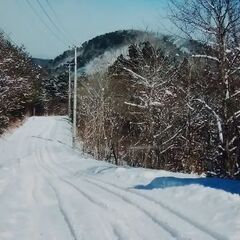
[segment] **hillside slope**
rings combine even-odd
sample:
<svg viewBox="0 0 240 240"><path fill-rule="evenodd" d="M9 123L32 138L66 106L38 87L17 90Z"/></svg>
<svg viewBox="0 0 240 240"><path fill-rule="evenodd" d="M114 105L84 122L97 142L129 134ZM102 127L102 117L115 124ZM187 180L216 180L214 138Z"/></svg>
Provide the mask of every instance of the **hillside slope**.
<svg viewBox="0 0 240 240"><path fill-rule="evenodd" d="M158 48L160 48L165 52L172 55L185 55L193 53L198 53L203 52L203 46L199 43L195 41L187 40L172 36L154 33L149 33L144 31L134 30L122 30L104 34L96 37L88 41L83 43L82 45L78 50L78 69L79 73L91 73L97 69L100 70L104 70L114 62L120 54L127 55L127 49L130 44L137 44L142 42L149 41ZM63 72L66 67L66 63L74 63L74 54L73 50L69 50L58 56L52 61L51 68L55 74L59 74Z"/></svg>

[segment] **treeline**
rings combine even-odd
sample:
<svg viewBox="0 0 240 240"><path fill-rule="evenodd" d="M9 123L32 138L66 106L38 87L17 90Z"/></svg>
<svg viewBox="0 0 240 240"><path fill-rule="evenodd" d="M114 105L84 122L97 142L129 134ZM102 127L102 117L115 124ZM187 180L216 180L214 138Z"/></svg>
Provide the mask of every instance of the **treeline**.
<svg viewBox="0 0 240 240"><path fill-rule="evenodd" d="M13 122L18 119L23 118L26 114L32 115L37 112L43 111L41 84L42 72L40 68L32 63L30 56L28 55L23 47L19 47L15 45L1 32L0 35L0 134Z"/></svg>
<svg viewBox="0 0 240 240"><path fill-rule="evenodd" d="M240 179L240 44L240 1L229 0L219 1L195 0L186 5L181 1L173 1L173 18L185 32L192 32L197 31L204 45L206 54L192 55L187 56L176 54L166 53L162 50L154 47L148 42L138 45L130 45L128 57L120 56L105 74L95 74L82 79L78 97L79 102L78 117L79 134L83 142L84 150L93 154L98 158L113 161L117 164L124 164L182 172L188 172L205 173L210 176L216 176Z"/></svg>
<svg viewBox="0 0 240 240"><path fill-rule="evenodd" d="M42 96L44 106L44 110L45 114L49 115L53 114L58 115L66 115L68 110L67 103L68 105L68 82L69 80L68 71L66 67L60 71L62 72L60 73L56 73L56 71L51 69L45 69L44 72L43 77L41 82Z"/></svg>

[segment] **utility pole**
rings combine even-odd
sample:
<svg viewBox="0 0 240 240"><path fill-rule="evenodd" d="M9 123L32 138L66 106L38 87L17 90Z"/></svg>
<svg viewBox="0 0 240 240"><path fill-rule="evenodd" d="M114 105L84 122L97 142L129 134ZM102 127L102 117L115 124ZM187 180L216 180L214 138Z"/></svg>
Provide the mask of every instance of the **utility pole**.
<svg viewBox="0 0 240 240"><path fill-rule="evenodd" d="M68 115L70 119L71 117L71 96L72 98L71 94L72 95L71 91L72 93L71 84L71 64L70 62L68 67L69 73L69 79L68 94Z"/></svg>
<svg viewBox="0 0 240 240"><path fill-rule="evenodd" d="M77 118L76 120L77 116L77 48L75 45L75 59L74 64L75 62L74 69L74 84L73 101L74 99L73 104L73 148L77 147L76 146L77 129Z"/></svg>

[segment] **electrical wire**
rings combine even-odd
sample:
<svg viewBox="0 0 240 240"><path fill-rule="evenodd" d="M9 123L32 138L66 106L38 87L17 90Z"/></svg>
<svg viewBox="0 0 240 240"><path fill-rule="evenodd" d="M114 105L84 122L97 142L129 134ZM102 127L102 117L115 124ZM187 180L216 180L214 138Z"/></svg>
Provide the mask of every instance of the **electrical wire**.
<svg viewBox="0 0 240 240"><path fill-rule="evenodd" d="M34 14L38 17L41 22L49 31L50 32L51 32L53 36L63 44L65 45L69 45L65 43L67 42L65 42L54 32L44 20L35 8L30 1L31 0L26 0L27 5L30 7Z"/></svg>
<svg viewBox="0 0 240 240"><path fill-rule="evenodd" d="M59 21L58 15L57 14L49 0L46 0L46 2L48 6L48 7L52 12L55 16L55 18Z"/></svg>
<svg viewBox="0 0 240 240"><path fill-rule="evenodd" d="M55 20L57 20L59 24L57 24L61 26L63 31L68 37L70 36L72 42L74 42L74 38L73 37L69 32L70 31L66 31L66 30L63 26L62 22L58 15L53 6L50 2L49 0L45 0L48 7L51 11L53 14L55 18Z"/></svg>
<svg viewBox="0 0 240 240"><path fill-rule="evenodd" d="M69 42L68 37L65 36L67 36L65 32L57 25L48 13L40 1L41 0L36 0L42 11L49 21L51 23L57 32L58 31L62 36L63 34L65 39L68 43Z"/></svg>

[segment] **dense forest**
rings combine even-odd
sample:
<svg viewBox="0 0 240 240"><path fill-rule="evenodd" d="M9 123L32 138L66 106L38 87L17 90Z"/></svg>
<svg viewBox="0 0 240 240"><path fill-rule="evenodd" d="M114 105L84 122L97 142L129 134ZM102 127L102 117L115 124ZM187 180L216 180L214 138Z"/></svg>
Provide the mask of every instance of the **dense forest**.
<svg viewBox="0 0 240 240"><path fill-rule="evenodd" d="M2 31L0 34L0 134L10 125L15 122L19 119L23 119L27 115L33 115L38 113L43 112L44 108L43 103L43 94L41 86L41 81L44 74L40 67L33 63L30 57L23 47L19 47L13 44L10 39L7 38L5 34Z"/></svg>
<svg viewBox="0 0 240 240"><path fill-rule="evenodd" d="M167 53L148 42L130 45L127 56L120 55L111 67L104 73L101 72L82 77L78 95L79 104L78 115L79 134L83 144L84 150L93 154L98 158L113 161L117 164L124 164L175 171L204 173L210 176L226 177L235 179L240 178L240 124L239 120L240 90L239 80L240 76L240 1L208 1L194 0L185 5L178 1L172 1L173 14L172 19L190 38L192 33L199 37L199 43L204 46L205 53L183 55Z"/></svg>

